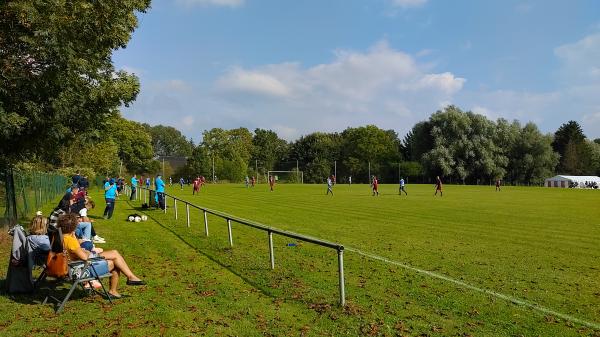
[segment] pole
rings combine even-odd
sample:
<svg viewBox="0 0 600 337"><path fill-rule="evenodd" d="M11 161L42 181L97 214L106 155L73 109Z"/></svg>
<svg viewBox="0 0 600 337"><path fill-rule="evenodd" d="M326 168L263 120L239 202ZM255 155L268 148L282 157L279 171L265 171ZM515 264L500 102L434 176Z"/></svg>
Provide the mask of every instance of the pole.
<svg viewBox="0 0 600 337"><path fill-rule="evenodd" d="M334 184L337 179L337 161L334 161Z"/></svg>
<svg viewBox="0 0 600 337"><path fill-rule="evenodd" d="M177 199L174 198L174 208L175 218L177 221L178 217L177 204Z"/></svg>
<svg viewBox="0 0 600 337"><path fill-rule="evenodd" d="M190 204L186 203L186 207L187 223L187 227L190 227L190 214L189 205Z"/></svg>
<svg viewBox="0 0 600 337"><path fill-rule="evenodd" d="M165 175L165 162L163 157L162 160L162 175L165 179L166 178Z"/></svg>
<svg viewBox="0 0 600 337"><path fill-rule="evenodd" d="M339 277L340 301L340 306L344 307L345 305L345 293L344 276L344 272L343 253L343 249L339 249L338 252Z"/></svg>
<svg viewBox="0 0 600 337"><path fill-rule="evenodd" d="M271 268L273 271L274 267L274 257L273 242L273 238L272 233L270 230L268 233L269 245L270 258Z"/></svg>
<svg viewBox="0 0 600 337"><path fill-rule="evenodd" d="M163 193L164 208L164 212L166 215L167 211L167 197L165 193Z"/></svg>
<svg viewBox="0 0 600 337"><path fill-rule="evenodd" d="M231 247L233 247L232 233L231 220L229 219L227 219L228 230L229 242Z"/></svg>
<svg viewBox="0 0 600 337"><path fill-rule="evenodd" d="M212 179L213 183L215 183L215 179L214 164L214 157L212 157Z"/></svg>
<svg viewBox="0 0 600 337"><path fill-rule="evenodd" d="M203 211L204 218L205 230L205 236L208 236L209 235L208 228L207 212L205 211Z"/></svg>
<svg viewBox="0 0 600 337"><path fill-rule="evenodd" d="M255 167L256 179L257 184L258 182L259 176L257 166L257 160L255 160Z"/></svg>
<svg viewBox="0 0 600 337"><path fill-rule="evenodd" d="M371 169L370 160L368 163L368 179L370 185L371 182Z"/></svg>
<svg viewBox="0 0 600 337"><path fill-rule="evenodd" d="M299 163L297 159L296 164L297 164L296 167L296 173L297 177L296 182L300 181L299 180Z"/></svg>

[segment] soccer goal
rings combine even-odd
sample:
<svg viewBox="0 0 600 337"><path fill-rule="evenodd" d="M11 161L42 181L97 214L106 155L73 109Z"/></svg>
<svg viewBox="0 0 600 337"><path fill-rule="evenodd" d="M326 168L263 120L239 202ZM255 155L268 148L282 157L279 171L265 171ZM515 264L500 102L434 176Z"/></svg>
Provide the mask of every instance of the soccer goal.
<svg viewBox="0 0 600 337"><path fill-rule="evenodd" d="M267 173L267 177L266 181L268 181L268 176L274 176L276 182L281 183L296 183L303 184L303 171L292 170L290 171L268 171Z"/></svg>

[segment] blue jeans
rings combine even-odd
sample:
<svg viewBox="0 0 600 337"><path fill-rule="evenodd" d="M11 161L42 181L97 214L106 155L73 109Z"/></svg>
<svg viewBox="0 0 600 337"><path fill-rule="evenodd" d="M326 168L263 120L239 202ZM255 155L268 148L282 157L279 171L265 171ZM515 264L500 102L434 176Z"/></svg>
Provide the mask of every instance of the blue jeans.
<svg viewBox="0 0 600 337"><path fill-rule="evenodd" d="M104 211L104 216L108 218L109 219L111 218L114 210L115 199L108 199L107 197L106 202L106 207Z"/></svg>
<svg viewBox="0 0 600 337"><path fill-rule="evenodd" d="M91 232L92 224L89 222L79 222L75 230L75 234L78 238L90 240L91 238Z"/></svg>
<svg viewBox="0 0 600 337"><path fill-rule="evenodd" d="M130 200L134 200L135 198L137 189L136 186L132 186L131 189L131 193Z"/></svg>

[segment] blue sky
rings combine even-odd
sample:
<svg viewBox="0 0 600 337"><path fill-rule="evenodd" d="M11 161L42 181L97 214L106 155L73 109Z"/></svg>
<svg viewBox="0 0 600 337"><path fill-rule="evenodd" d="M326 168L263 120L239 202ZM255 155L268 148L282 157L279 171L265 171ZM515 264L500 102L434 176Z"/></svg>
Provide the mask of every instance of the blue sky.
<svg viewBox="0 0 600 337"><path fill-rule="evenodd" d="M385 129L394 129L402 136L416 123L447 104L455 104L464 109L483 114L491 118L517 119L523 123L533 121L545 132L553 132L567 120L578 120L589 138L600 138L600 2L593 0L557 1L511 0L497 1L395 0L155 0L147 14L140 14L140 23L127 48L116 52L114 58L116 67L137 73L143 89L132 107L124 109L124 116L138 121L175 126L190 137L200 141L202 131L213 127L232 128L239 127L272 129L288 140L316 131L341 131L347 127L374 124Z"/></svg>

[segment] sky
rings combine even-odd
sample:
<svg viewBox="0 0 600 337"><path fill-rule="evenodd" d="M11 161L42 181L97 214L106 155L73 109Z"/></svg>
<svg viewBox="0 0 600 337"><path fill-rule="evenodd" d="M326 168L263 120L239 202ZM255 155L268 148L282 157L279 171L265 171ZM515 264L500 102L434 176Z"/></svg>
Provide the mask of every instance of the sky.
<svg viewBox="0 0 600 337"><path fill-rule="evenodd" d="M450 104L496 119L518 120L522 123L535 122L544 133L551 133L570 119L579 122L588 138L600 138L600 1L592 0L470 0L154 0L148 12L139 15L139 25L126 49L117 50L113 57L116 68L135 73L140 78L141 90L135 103L122 111L125 117L141 122L174 126L196 141L200 141L204 130L218 127L228 129L240 127L271 129L288 141L316 131L332 132L369 124L397 131L401 138L418 122Z"/></svg>

